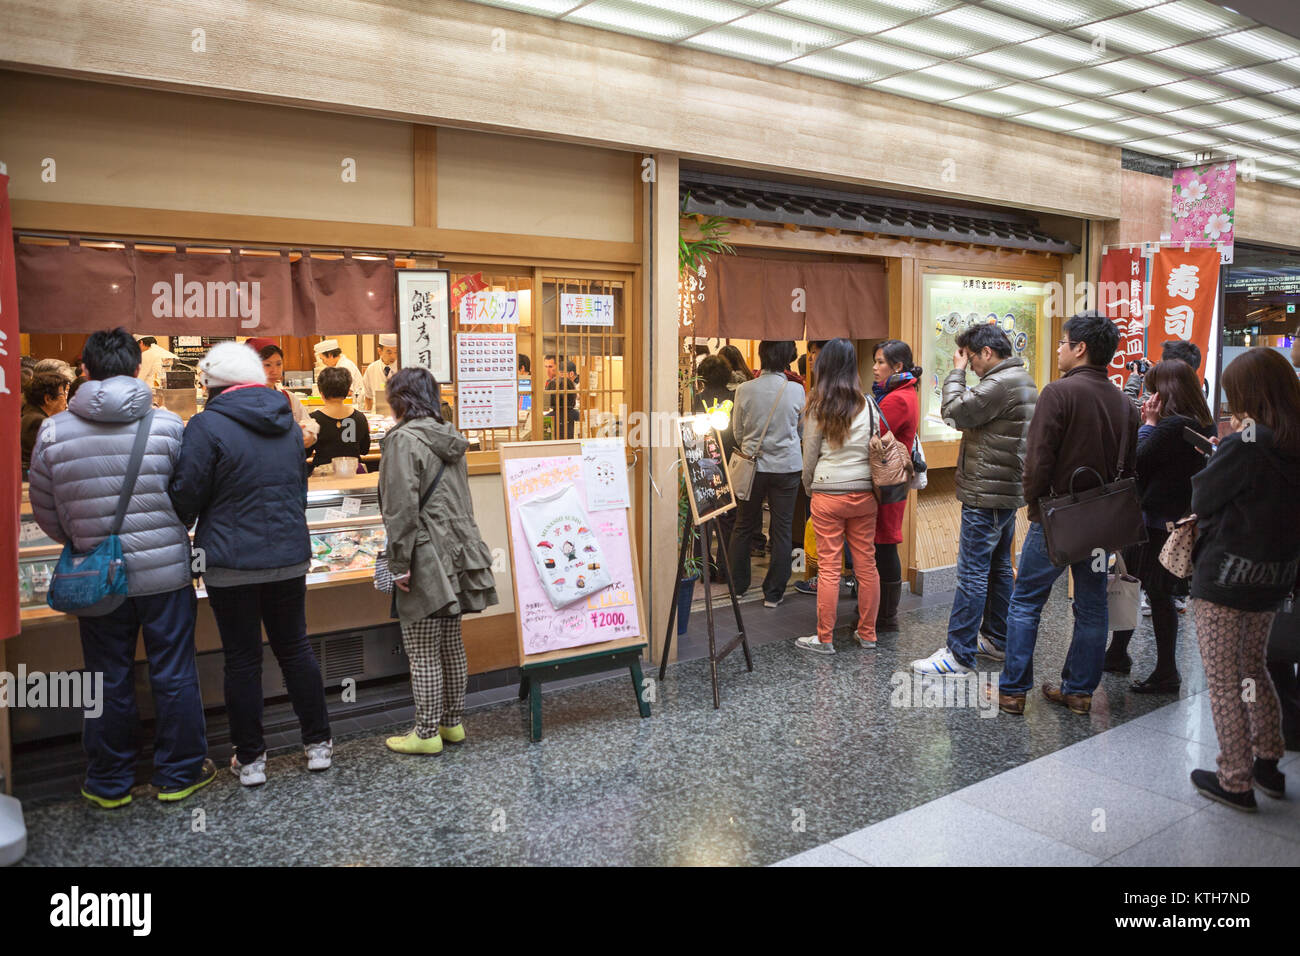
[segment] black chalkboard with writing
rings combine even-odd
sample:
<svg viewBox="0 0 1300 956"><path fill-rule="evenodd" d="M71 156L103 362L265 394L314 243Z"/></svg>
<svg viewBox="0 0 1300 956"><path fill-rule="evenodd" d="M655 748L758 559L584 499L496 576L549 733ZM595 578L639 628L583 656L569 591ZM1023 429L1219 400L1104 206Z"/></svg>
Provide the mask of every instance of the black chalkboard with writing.
<svg viewBox="0 0 1300 956"><path fill-rule="evenodd" d="M681 458L692 514L697 525L735 507L736 501L732 491L727 463L723 455L721 439L715 429L710 429L702 435L697 434L693 418L679 419Z"/></svg>

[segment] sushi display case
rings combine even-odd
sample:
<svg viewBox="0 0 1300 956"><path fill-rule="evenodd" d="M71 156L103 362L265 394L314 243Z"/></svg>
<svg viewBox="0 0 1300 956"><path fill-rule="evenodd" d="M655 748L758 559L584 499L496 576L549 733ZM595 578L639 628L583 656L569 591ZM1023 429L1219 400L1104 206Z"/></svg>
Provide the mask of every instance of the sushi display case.
<svg viewBox="0 0 1300 956"><path fill-rule="evenodd" d="M333 584L353 583L370 576L378 553L384 549L386 538L378 503L376 473L345 478L310 479L307 500L307 518L312 554L307 581L309 587L327 587ZM20 515L19 554L19 579L20 609L25 620L58 615L46 603L50 580L62 549L61 545L45 535L34 519L25 493ZM206 595L199 581L199 597Z"/></svg>

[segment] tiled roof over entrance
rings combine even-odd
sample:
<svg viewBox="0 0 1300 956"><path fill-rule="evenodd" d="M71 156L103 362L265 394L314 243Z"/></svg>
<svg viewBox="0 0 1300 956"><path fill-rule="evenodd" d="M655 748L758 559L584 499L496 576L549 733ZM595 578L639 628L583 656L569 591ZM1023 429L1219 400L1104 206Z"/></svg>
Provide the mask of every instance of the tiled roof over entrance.
<svg viewBox="0 0 1300 956"><path fill-rule="evenodd" d="M994 246L1064 254L1077 253L1078 246L1043 233L1033 217L1007 212L979 210L876 196L736 178L709 173L682 170L680 185L682 208L686 214L714 215L732 219L791 224L806 227Z"/></svg>

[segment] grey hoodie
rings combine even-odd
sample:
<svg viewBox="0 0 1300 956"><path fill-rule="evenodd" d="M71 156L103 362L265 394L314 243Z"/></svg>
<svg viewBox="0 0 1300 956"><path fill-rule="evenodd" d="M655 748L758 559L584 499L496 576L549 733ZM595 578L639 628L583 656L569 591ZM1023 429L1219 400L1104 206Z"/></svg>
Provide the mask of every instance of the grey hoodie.
<svg viewBox="0 0 1300 956"><path fill-rule="evenodd" d="M138 422L152 406L152 392L144 382L133 377L120 376L82 383L66 410L46 420L38 433L29 475L32 514L46 535L83 553L107 538L124 481ZM163 593L191 586L189 538L168 497L168 485L180 451L183 423L175 413L157 408L152 421L150 436L120 536L127 569L129 594L135 596Z"/></svg>

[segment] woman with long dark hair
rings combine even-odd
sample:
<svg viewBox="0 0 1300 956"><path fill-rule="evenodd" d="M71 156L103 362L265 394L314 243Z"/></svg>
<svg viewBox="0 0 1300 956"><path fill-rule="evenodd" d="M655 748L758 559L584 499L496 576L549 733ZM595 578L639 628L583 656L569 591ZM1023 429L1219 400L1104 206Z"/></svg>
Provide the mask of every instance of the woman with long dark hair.
<svg viewBox="0 0 1300 956"><path fill-rule="evenodd" d="M796 639L796 647L813 653L834 654L833 642L843 549L847 540L859 575L858 596L859 619L854 634L859 645L870 650L876 646L876 615L879 598L879 585L873 553L878 507L872 489L867 443L880 429L880 411L873 400L861 391L855 346L847 340L838 338L828 341L816 357L814 386L804 418L802 483L810 498L810 509L818 550L817 634Z"/></svg>
<svg viewBox="0 0 1300 956"><path fill-rule="evenodd" d="M754 379L754 374L748 365L743 355L737 347L729 344L721 348L717 354L727 363L731 371L731 383L732 387Z"/></svg>
<svg viewBox="0 0 1300 956"><path fill-rule="evenodd" d="M1207 438L1215 434L1214 423L1195 372L1182 360L1164 360L1151 366L1144 379L1146 398L1141 406L1143 423L1140 429L1136 463L1138 489L1148 536L1147 542L1124 549L1123 558L1127 571L1141 581L1150 602L1157 656L1155 668L1147 678L1132 685L1132 691L1141 694L1176 694L1182 682L1174 659L1179 617L1173 600L1180 582L1159 563L1159 552L1169 537L1168 524L1185 516L1191 505L1192 477L1205 466L1205 456L1185 440L1184 430L1190 428ZM1127 674L1133 665L1127 651L1133 630L1115 631L1102 669Z"/></svg>
<svg viewBox="0 0 1300 956"><path fill-rule="evenodd" d="M1284 751L1279 700L1265 663L1266 644L1275 613L1300 586L1300 448L1300 380L1279 351L1253 347L1227 366L1222 380L1235 432L1223 438L1207 466L1192 479L1191 511L1197 515L1198 538L1195 547L1191 593L1198 640L1209 687L1212 713L1220 750L1217 772L1195 769L1190 779L1200 794L1248 813L1257 809L1252 784L1276 799L1284 796L1285 777L1277 768Z"/></svg>
<svg viewBox="0 0 1300 956"><path fill-rule="evenodd" d="M386 558L395 584L394 603L410 668L416 715L415 727L407 734L386 739L388 749L405 754L439 754L444 743L459 744L465 740L463 717L468 667L462 637L462 614L481 611L497 603L490 550L483 541L473 514L465 455L469 443L443 418L437 380L424 368L404 368L392 374L387 383L387 398L398 425L386 434L379 476L380 506L387 535Z"/></svg>
<svg viewBox="0 0 1300 956"><path fill-rule="evenodd" d="M918 385L923 370L914 364L911 347L898 339L888 339L876 345L874 354L872 391L882 415L884 431L889 432L910 452L919 426L919 404ZM876 627L881 630L897 630L897 609L901 597L902 573L898 547L902 540L902 527L907 501L881 504L877 521L875 543L875 564L879 574L880 600Z"/></svg>

